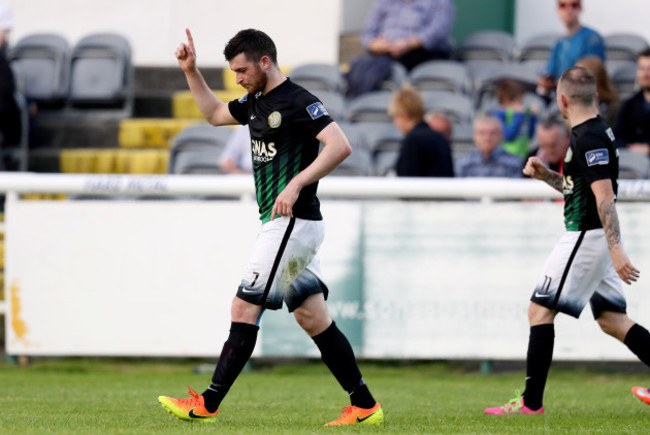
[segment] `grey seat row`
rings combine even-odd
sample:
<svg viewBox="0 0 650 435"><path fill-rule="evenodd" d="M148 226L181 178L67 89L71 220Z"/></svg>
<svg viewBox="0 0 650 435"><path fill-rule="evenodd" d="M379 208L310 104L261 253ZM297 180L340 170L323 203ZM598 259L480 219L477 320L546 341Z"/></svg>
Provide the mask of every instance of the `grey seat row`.
<svg viewBox="0 0 650 435"><path fill-rule="evenodd" d="M112 33L97 33L81 38L72 48L62 36L55 34L36 34L27 36L18 41L11 51L9 57L15 72L23 82L25 95L45 109L59 109L67 107L121 109L129 111L132 105L133 93L133 69L131 61L131 48L128 40L123 36Z"/></svg>

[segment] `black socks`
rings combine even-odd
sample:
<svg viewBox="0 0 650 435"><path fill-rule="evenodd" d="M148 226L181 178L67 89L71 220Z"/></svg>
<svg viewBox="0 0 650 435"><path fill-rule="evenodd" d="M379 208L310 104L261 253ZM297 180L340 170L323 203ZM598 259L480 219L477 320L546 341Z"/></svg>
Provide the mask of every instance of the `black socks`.
<svg viewBox="0 0 650 435"><path fill-rule="evenodd" d="M635 323L627 333L624 340L624 344L645 364L650 367L650 332L640 325Z"/></svg>
<svg viewBox="0 0 650 435"><path fill-rule="evenodd" d="M313 337L312 338L320 350L322 359L344 390L349 393L352 405L362 408L372 408L376 403L365 383L363 379L355 358L353 350L349 342L345 336L336 326L333 321L332 324L323 332Z"/></svg>
<svg viewBox="0 0 650 435"><path fill-rule="evenodd" d="M259 327L252 324L232 322L229 336L223 347L221 354L213 375L211 385L202 394L205 400L205 406L208 412L213 412L219 408L221 402L249 359L255 347Z"/></svg>
<svg viewBox="0 0 650 435"><path fill-rule="evenodd" d="M543 405L542 401L546 382L552 359L554 344L554 324L543 324L530 327L530 332L527 356L526 387L523 394L524 398L524 404L529 408L533 410L537 410Z"/></svg>

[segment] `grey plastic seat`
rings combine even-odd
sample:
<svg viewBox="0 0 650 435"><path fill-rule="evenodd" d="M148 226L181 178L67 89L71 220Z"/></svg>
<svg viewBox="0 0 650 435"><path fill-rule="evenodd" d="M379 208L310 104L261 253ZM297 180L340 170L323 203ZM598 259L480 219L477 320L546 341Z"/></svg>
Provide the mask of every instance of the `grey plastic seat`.
<svg viewBox="0 0 650 435"><path fill-rule="evenodd" d="M346 119L351 122L390 122L393 120L388 113L388 107L392 96L392 92L385 90L381 90L363 94L350 101L347 108Z"/></svg>
<svg viewBox="0 0 650 435"><path fill-rule="evenodd" d="M403 134L392 122L386 122L384 123L363 123L357 124L364 133L368 146L372 161L372 175L381 176L389 175L394 169L402 144Z"/></svg>
<svg viewBox="0 0 650 435"><path fill-rule="evenodd" d="M344 78L338 66L333 64L321 63L314 63L310 64L305 64L298 66L291 71L289 76L292 81L311 91L324 90L342 93L344 88Z"/></svg>
<svg viewBox="0 0 650 435"><path fill-rule="evenodd" d="M421 94L426 112L441 112L448 116L451 122L455 124L467 122L471 122L474 115L474 104L472 98L467 95L442 91L422 91Z"/></svg>
<svg viewBox="0 0 650 435"><path fill-rule="evenodd" d="M420 91L427 90L431 90L448 91L462 93L471 93L471 81L468 69L464 64L455 61L437 60L425 62L415 67L410 73L408 79L411 85Z"/></svg>
<svg viewBox="0 0 650 435"><path fill-rule="evenodd" d="M479 31L466 36L456 50L456 57L463 61L472 59L477 60L498 60L503 62L507 62L513 59L516 44L513 36L508 33L501 31Z"/></svg>
<svg viewBox="0 0 650 435"><path fill-rule="evenodd" d="M75 106L117 108L123 108L130 104L133 97L133 70L131 62L131 50L129 42L125 37L112 33L103 33L86 36L75 45L71 55L70 80L70 89L69 100Z"/></svg>
<svg viewBox="0 0 650 435"><path fill-rule="evenodd" d="M642 50L647 49L649 45L645 38L640 35L631 33L615 33L604 37L606 50L606 60L612 60L616 59L623 60L632 60L636 61L638 55Z"/></svg>
<svg viewBox="0 0 650 435"><path fill-rule="evenodd" d="M476 107L481 107L483 99L493 94L495 86L500 80L507 79L511 79L515 80L521 85L525 92L535 92L538 77L525 64L513 63L506 63L493 66L476 73L474 80L474 99Z"/></svg>
<svg viewBox="0 0 650 435"><path fill-rule="evenodd" d="M18 41L10 53L10 62L18 73L26 96L44 106L62 106L68 94L69 76L69 60L70 50L68 42L60 35L48 33L41 33L27 36Z"/></svg>
<svg viewBox="0 0 650 435"><path fill-rule="evenodd" d="M345 113L345 98L340 93L332 91L324 90L315 90L311 92L322 102L330 117L336 121L340 121L344 119Z"/></svg>
<svg viewBox="0 0 650 435"><path fill-rule="evenodd" d="M619 179L647 179L650 175L650 159L645 158L637 153L624 149L619 149Z"/></svg>
<svg viewBox="0 0 650 435"><path fill-rule="evenodd" d="M225 126L215 127L206 123L188 127L180 131L174 139L170 150L169 173L174 174L210 173L215 174L221 173L219 165L219 160L227 141L233 130Z"/></svg>
<svg viewBox="0 0 650 435"><path fill-rule="evenodd" d="M622 98L635 92L636 88L637 65L634 63L630 63L630 64L622 66L612 73L611 80L613 85Z"/></svg>
<svg viewBox="0 0 650 435"><path fill-rule="evenodd" d="M391 65L391 73L388 79L383 81L380 86L380 89L393 91L399 89L407 80L408 76L408 72L404 66L399 62L393 61Z"/></svg>
<svg viewBox="0 0 650 435"><path fill-rule="evenodd" d="M335 176L366 176L370 175L371 169L371 159L369 150L368 150L364 133L360 127L356 124L352 124L347 122L343 122L339 124L347 138L352 148L352 154L345 159L342 163L329 174ZM323 145L321 142L320 146L322 151Z"/></svg>
<svg viewBox="0 0 650 435"><path fill-rule="evenodd" d="M547 60L550 56L551 51L556 43L563 35L556 33L545 33L543 34L538 34L533 36L524 42L519 49L516 57L519 61L532 60Z"/></svg>

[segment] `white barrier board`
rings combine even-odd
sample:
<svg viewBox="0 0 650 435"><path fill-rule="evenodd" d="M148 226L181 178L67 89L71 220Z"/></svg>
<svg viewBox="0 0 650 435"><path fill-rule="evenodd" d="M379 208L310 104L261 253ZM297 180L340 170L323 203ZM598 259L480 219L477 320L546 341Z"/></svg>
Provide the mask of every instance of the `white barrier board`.
<svg viewBox="0 0 650 435"><path fill-rule="evenodd" d="M54 355L216 356L227 336L231 302L259 227L255 203L235 201L161 201L8 201L6 215L7 350L9 354ZM562 232L562 205L554 202L403 201L391 200L363 201L324 201L322 206L328 229L321 253L323 273L331 292L329 306L333 317L349 335L358 355L371 358L464 358L525 359L528 330L526 309L543 262ZM630 317L650 326L650 250L650 204L623 202L618 206L626 247L634 264L643 271L641 281L626 289ZM557 322L555 359L635 360L625 346L600 332L587 307L579 321L561 315ZM315 346L285 311L265 313L256 355L317 355Z"/></svg>

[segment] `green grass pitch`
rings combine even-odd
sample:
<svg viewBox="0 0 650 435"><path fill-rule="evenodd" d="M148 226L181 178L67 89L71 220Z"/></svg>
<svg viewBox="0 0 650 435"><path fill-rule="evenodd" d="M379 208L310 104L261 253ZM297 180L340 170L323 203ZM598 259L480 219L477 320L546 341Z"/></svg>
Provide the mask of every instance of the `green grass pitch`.
<svg viewBox="0 0 650 435"><path fill-rule="evenodd" d="M650 408L631 395L630 388L635 384L650 385L650 376L642 372L634 373L552 367L545 399L546 414L539 416L485 416L482 409L505 403L517 388L523 388L524 373L520 371L488 375L447 363L428 363L403 365L367 362L362 364L362 371L372 391L384 408L386 420L384 427L363 427L323 428L323 424L339 416L339 410L348 404L347 396L320 362L260 367L242 374L221 407L218 421L214 424L179 421L166 412L157 401L158 394L186 398L186 382L201 393L209 381L210 373L194 374L197 361L86 359L61 359L57 360L37 360L25 368L0 362L0 433L148 433L153 434L170 433L457 433L491 434L518 433L647 433Z"/></svg>

